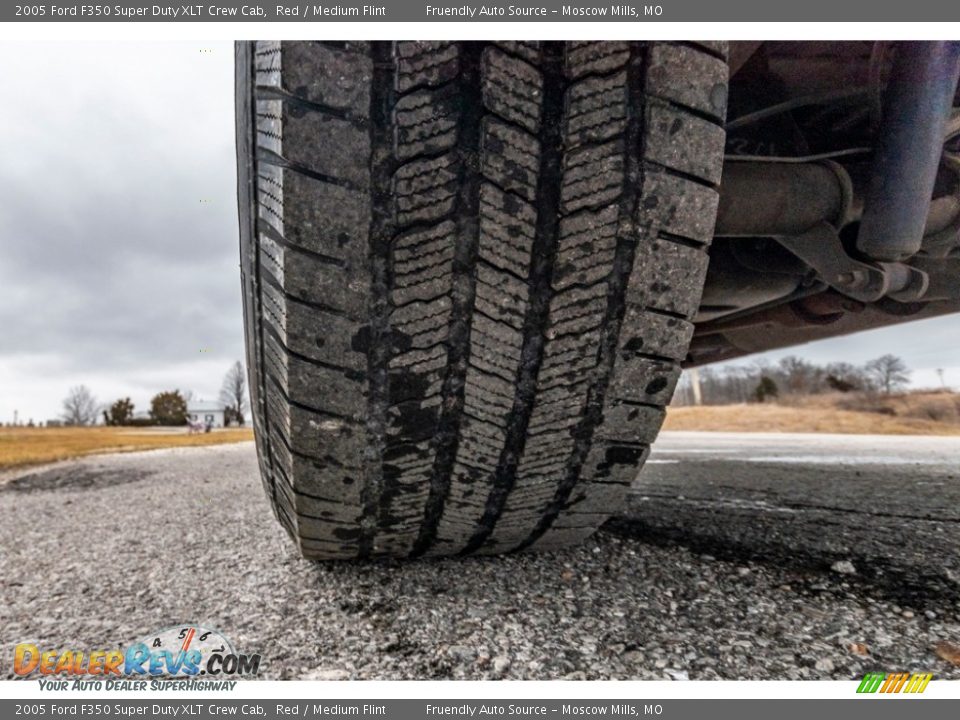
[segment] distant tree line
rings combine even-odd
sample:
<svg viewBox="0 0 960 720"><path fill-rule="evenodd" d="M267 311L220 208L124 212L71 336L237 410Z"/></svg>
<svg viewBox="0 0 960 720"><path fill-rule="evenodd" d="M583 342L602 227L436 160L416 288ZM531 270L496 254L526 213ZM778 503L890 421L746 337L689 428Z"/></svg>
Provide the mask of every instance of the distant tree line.
<svg viewBox="0 0 960 720"><path fill-rule="evenodd" d="M154 425L171 426L186 425L188 417L188 397L177 390L159 392L151 399L148 417L136 417L134 404L129 397L118 399L109 406L101 411L104 424L108 426L147 426ZM66 423L70 424L92 424L90 423Z"/></svg>
<svg viewBox="0 0 960 720"><path fill-rule="evenodd" d="M100 404L86 385L72 387L63 402L63 410L59 420L47 422L47 426L84 426L95 425L101 420L107 426L144 426L157 425L170 426L185 425L188 420L188 404L191 399L191 393L181 393L179 389L158 392L151 400L147 417L136 417L134 404L129 397L118 399L108 405ZM245 413L248 408L246 376L242 363L238 361L228 369L220 393L220 402L224 407L224 423L244 425Z"/></svg>
<svg viewBox="0 0 960 720"><path fill-rule="evenodd" d="M901 358L889 353L861 365L839 362L820 365L795 356L788 356L776 363L762 361L747 365L728 365L717 368L709 367L698 368L700 390L703 404L714 405L771 401L785 395L812 395L816 394L862 392L888 395L904 388L909 382L910 370ZM685 374L674 397L674 405L694 405L694 394L689 374Z"/></svg>

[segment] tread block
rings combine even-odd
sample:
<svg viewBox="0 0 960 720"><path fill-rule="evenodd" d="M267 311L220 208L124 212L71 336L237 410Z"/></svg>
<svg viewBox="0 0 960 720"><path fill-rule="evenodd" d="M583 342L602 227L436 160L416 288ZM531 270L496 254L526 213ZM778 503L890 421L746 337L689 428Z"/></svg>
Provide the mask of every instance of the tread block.
<svg viewBox="0 0 960 720"><path fill-rule="evenodd" d="M611 205L597 211L586 211L561 219L557 258L552 283L555 289L560 290L575 284L588 285L608 277L612 270L619 224L617 206Z"/></svg>
<svg viewBox="0 0 960 720"><path fill-rule="evenodd" d="M369 202L362 192L335 185L292 171L276 168L273 173L281 181L284 223L281 233L288 244L309 252L341 260L345 266L365 278L367 274L367 230L370 221ZM261 165L260 173L268 172L272 166Z"/></svg>
<svg viewBox="0 0 960 720"><path fill-rule="evenodd" d="M448 86L439 90L423 90L400 97L395 107L395 154L398 160L406 160L419 154L432 154L453 148L457 139L457 126L459 115L459 100L454 86Z"/></svg>
<svg viewBox="0 0 960 720"><path fill-rule="evenodd" d="M685 178L672 175L654 167L646 169L644 179L644 197L639 207L638 218L639 226L667 232L706 245L712 240L719 198L719 194L716 190Z"/></svg>
<svg viewBox="0 0 960 720"><path fill-rule="evenodd" d="M363 391L365 382L361 375L350 370L317 365L297 357L287 357L287 372L288 378L286 391L287 397L317 398L316 388L338 388L336 393L326 393L320 398L325 412L346 416L355 416L364 412L367 407Z"/></svg>
<svg viewBox="0 0 960 720"><path fill-rule="evenodd" d="M625 359L621 356L617 360L617 369L608 389L619 398L635 402L665 405L670 401L680 374L678 363L638 357L629 357Z"/></svg>
<svg viewBox="0 0 960 720"><path fill-rule="evenodd" d="M355 472L359 472L359 461L362 456L362 448L366 441L366 435L362 426L357 422L318 414L297 406L291 406L289 413L289 434L291 450L301 454L329 460L332 465L347 467Z"/></svg>
<svg viewBox="0 0 960 720"><path fill-rule="evenodd" d="M561 208L566 215L584 208L595 208L614 203L618 200L623 188L624 164L624 147L622 141L617 140L596 146L586 146L573 151L565 156L563 180L561 192L562 201Z"/></svg>
<svg viewBox="0 0 960 720"><path fill-rule="evenodd" d="M367 117L369 112L372 63L361 44L352 42L353 49L340 49L313 42L285 42L269 44L282 46L282 59L278 62L283 74L277 73L277 80L271 84L298 98L308 102L344 110L358 117Z"/></svg>
<svg viewBox="0 0 960 720"><path fill-rule="evenodd" d="M368 157L370 152L369 132L348 121L316 112L300 114L295 106L270 100L270 104L282 107L282 137L266 136L276 148L268 148L288 162L308 172L329 178L330 183L367 190L369 184L369 171L356 159ZM313 140L318 137L324 137L325 141L321 145Z"/></svg>
<svg viewBox="0 0 960 720"><path fill-rule="evenodd" d="M634 482L649 454L649 447L616 443L602 438L593 444L584 463L582 478L591 485L603 483L610 483L628 487Z"/></svg>
<svg viewBox="0 0 960 720"><path fill-rule="evenodd" d="M456 227L451 221L428 229L415 231L399 238L393 249L393 286L391 298L395 306L402 306L414 301L429 302L451 292Z"/></svg>
<svg viewBox="0 0 960 720"><path fill-rule="evenodd" d="M604 408L604 420L595 433L595 439L612 441L619 444L648 445L653 442L663 422L666 412L662 407L631 404L611 397Z"/></svg>
<svg viewBox="0 0 960 720"><path fill-rule="evenodd" d="M511 54L522 58L532 63L536 63L539 59L540 55L540 47L541 43L538 41L503 41L495 43L496 46Z"/></svg>
<svg viewBox="0 0 960 720"><path fill-rule="evenodd" d="M552 297L547 331L546 336L550 341L561 336L575 333L580 334L598 328L601 324L605 315L607 287L607 283L598 283L588 288L572 287Z"/></svg>
<svg viewBox="0 0 960 720"><path fill-rule="evenodd" d="M655 239L650 242L641 243L637 250L627 293L627 301L642 306L648 306L689 319L697 310L709 259L708 255L703 249L691 247L663 239Z"/></svg>
<svg viewBox="0 0 960 720"><path fill-rule="evenodd" d="M512 194L505 192L485 182L480 189L480 221L479 254L486 262L508 271L521 278L526 278L529 273L530 256L535 232L536 212L530 204Z"/></svg>
<svg viewBox="0 0 960 720"><path fill-rule="evenodd" d="M452 42L396 42L397 88L402 93L418 86L437 86L456 78L459 70L459 49L457 44Z"/></svg>
<svg viewBox="0 0 960 720"><path fill-rule="evenodd" d="M283 329L276 329L287 350L303 356L309 360L313 360L364 373L367 367L366 353L362 351L360 324L339 314L315 308L308 308L301 304L293 303L286 303L287 314Z"/></svg>
<svg viewBox="0 0 960 720"><path fill-rule="evenodd" d="M589 78L572 85L567 94L568 111L566 121L566 129L569 146L574 147L584 144L595 144L606 141L624 132L627 119L626 73L619 73L609 77Z"/></svg>
<svg viewBox="0 0 960 720"><path fill-rule="evenodd" d="M700 179L714 187L720 182L725 136L723 127L685 111L651 100L648 104L646 115L648 137L644 147L644 159Z"/></svg>
<svg viewBox="0 0 960 720"><path fill-rule="evenodd" d="M688 46L657 44L651 48L645 89L652 95L683 105L712 116L722 123L726 115L728 68L724 61L712 55Z"/></svg>
<svg viewBox="0 0 960 720"><path fill-rule="evenodd" d="M518 330L522 329L525 316L529 289L527 285L510 274L480 263L476 271L476 293L475 308L493 320L502 322Z"/></svg>
<svg viewBox="0 0 960 720"><path fill-rule="evenodd" d="M414 301L394 310L390 317L395 341L407 348L425 349L446 340L448 333L448 324L451 312L452 302L449 296L445 295L429 301Z"/></svg>
<svg viewBox="0 0 960 720"><path fill-rule="evenodd" d="M539 167L539 143L535 137L491 116L486 116L482 123L482 142L480 164L482 174L504 189L514 192L529 201L533 201L535 197Z"/></svg>
<svg viewBox="0 0 960 720"><path fill-rule="evenodd" d="M591 42L579 41L569 43L566 55L566 68L568 76L575 79L590 74L601 74L608 73L623 66L629 58L629 45L625 42L617 42L601 41Z"/></svg>
<svg viewBox="0 0 960 720"><path fill-rule="evenodd" d="M451 153L440 157L414 160L400 167L394 175L394 190L397 219L400 224L435 221L449 214L454 205L458 183L456 156Z"/></svg>
<svg viewBox="0 0 960 720"><path fill-rule="evenodd" d="M419 443L429 440L434 436L436 424L439 418L442 399L440 395L441 382L435 382L427 395L410 399L392 406L387 411L386 446L391 449L409 446L419 447ZM397 480L402 480L402 475L396 475ZM400 462L393 465L401 466Z"/></svg>
<svg viewBox="0 0 960 720"><path fill-rule="evenodd" d="M642 308L628 304L622 324L618 345L618 360L627 361L636 356L653 355L671 359L679 362L685 358L694 329L692 323L674 317L646 311Z"/></svg>
<svg viewBox="0 0 960 720"><path fill-rule="evenodd" d="M489 109L506 120L521 126L531 133L536 133L539 128L541 113L542 78L540 72L528 63L510 56L494 47L487 47L483 53L483 104Z"/></svg>

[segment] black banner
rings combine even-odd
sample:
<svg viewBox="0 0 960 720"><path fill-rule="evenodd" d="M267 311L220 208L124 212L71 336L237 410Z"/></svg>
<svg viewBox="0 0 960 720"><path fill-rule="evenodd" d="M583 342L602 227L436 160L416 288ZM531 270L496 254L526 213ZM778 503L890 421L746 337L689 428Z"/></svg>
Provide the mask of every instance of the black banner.
<svg viewBox="0 0 960 720"><path fill-rule="evenodd" d="M654 0L638 3L614 3L595 0L575 2L552 0L521 0L513 2L471 3L446 0L392 0L388 3L359 3L348 0L333 2L299 2L285 0L263 3L226 0L213 4L178 4L125 1L113 5L68 2L39 2L5 5L0 9L0 21L61 22L379 22L608 22L616 23L679 22L947 22L960 20L960 3L945 3L934 0L918 0L908 3L885 0L857 3L838 3L827 0L809 0L803 3L773 3L763 0Z"/></svg>

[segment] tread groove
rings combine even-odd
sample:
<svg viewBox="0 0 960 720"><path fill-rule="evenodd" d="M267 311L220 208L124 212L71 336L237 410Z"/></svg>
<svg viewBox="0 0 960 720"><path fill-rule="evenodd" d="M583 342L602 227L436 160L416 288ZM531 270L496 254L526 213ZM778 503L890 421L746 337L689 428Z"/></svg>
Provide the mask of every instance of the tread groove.
<svg viewBox="0 0 960 720"><path fill-rule="evenodd" d="M515 550L522 550L530 546L549 530L568 501L580 477L582 468L593 441L594 432L603 420L604 398L613 372L620 329L626 309L625 297L637 243L637 231L630 219L637 217L644 177L641 161L644 148L644 114L646 103L644 76L646 53L638 43L631 43L627 69L628 112L624 152L626 165L620 202L620 217L626 229L618 231L613 271L608 285L607 306L603 322L598 365L601 369L588 391L585 410L572 433L574 448L567 461L566 471L542 517L528 537Z"/></svg>
<svg viewBox="0 0 960 720"><path fill-rule="evenodd" d="M530 296L523 329L523 346L521 350L521 362L513 406L507 418L507 430L490 491L480 520L462 554L470 554L477 551L489 537L504 508L507 496L516 484L518 461L522 454L536 393L536 381L542 364L546 325L548 320L553 272L559 242L563 152L563 123L566 83L563 71L565 56L563 42L545 42L541 47L541 71L543 75L543 92L540 143L541 153L536 194L537 220L528 281Z"/></svg>
<svg viewBox="0 0 960 720"><path fill-rule="evenodd" d="M329 105L306 99L279 88L267 86L258 86L257 91L258 96L270 100L280 100L305 111L316 112L348 122L360 129L367 130L369 125L369 119L351 112L348 108Z"/></svg>
<svg viewBox="0 0 960 720"><path fill-rule="evenodd" d="M239 192L250 192L250 202L253 209L249 219L241 217L241 223L250 223L248 228L252 271L252 292L250 298L244 297L244 301L254 303L256 317L263 317L260 287L262 280L259 243L257 237L257 179L259 175L259 156L256 135L257 126L256 56L250 44L244 47L249 55L246 69L238 62L239 71L243 74L242 85L250 87L249 114L249 137L245 138L250 145L248 152L250 178L248 182L249 187ZM266 398L266 386L263 323L256 323L253 352L258 362L251 363L250 374L256 376L258 395L256 403L262 416L264 427L268 427L270 421ZM272 471L273 464L269 433L262 438L263 449L260 454L261 470L270 489L272 505L279 519L280 515L276 484ZM242 133L238 127L238 138Z"/></svg>
<svg viewBox="0 0 960 720"><path fill-rule="evenodd" d="M657 169L662 172L680 179L686 180L693 183L714 191L718 191L718 186L714 183L698 176L658 162L653 160L645 159L643 164Z"/></svg>
<svg viewBox="0 0 960 720"><path fill-rule="evenodd" d="M456 242L453 266L451 318L448 333L447 373L443 381L441 412L434 435L435 452L422 524L409 554L416 557L427 551L435 541L438 527L450 489L453 467L458 448L469 354L471 316L476 294L476 277L474 272L479 243L481 173L473 160L480 153L482 109L481 44L464 44L460 59L461 113L458 125L460 160L460 189L456 203Z"/></svg>
<svg viewBox="0 0 960 720"><path fill-rule="evenodd" d="M383 41L371 42L370 51L373 67L373 75L370 96L370 136L371 210L369 236L370 283L369 322L366 343L367 356L368 400L366 427L369 447L363 462L363 485L360 495L362 513L359 527L358 554L362 559L372 554L380 518L380 507L384 484L383 459L386 443L387 409L389 401L389 365L390 301L389 257L392 238L395 232L392 187L395 164L391 126L392 110L395 103L393 86L396 69L392 42Z"/></svg>
<svg viewBox="0 0 960 720"><path fill-rule="evenodd" d="M257 147L257 162L283 168L290 171L295 172L318 181L328 184L363 193L368 193L367 189L348 179L323 173L303 165L288 160L268 149L261 147Z"/></svg>

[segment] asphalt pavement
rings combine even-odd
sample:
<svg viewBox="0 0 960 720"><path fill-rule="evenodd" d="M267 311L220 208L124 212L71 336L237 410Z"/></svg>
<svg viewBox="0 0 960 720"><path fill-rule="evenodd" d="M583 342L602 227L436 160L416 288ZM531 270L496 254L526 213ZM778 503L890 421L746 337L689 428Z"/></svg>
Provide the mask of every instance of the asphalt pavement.
<svg viewBox="0 0 960 720"><path fill-rule="evenodd" d="M936 653L938 643L960 643L960 600L957 570L960 441L951 440L666 433L638 483L629 512L577 548L553 553L401 563L314 563L300 559L271 514L258 478L253 443L97 457L33 470L0 486L0 617L3 675L10 677L13 645L24 641L59 649L121 647L159 629L190 621L221 630L239 651L262 654L261 677L300 679L551 679L803 679L855 679L870 671L923 671L960 679L960 669Z"/></svg>
<svg viewBox="0 0 960 720"><path fill-rule="evenodd" d="M946 437L665 432L636 484L627 516L611 524L633 537L660 544L678 544L729 559L753 559L778 564L824 570L839 569L895 599L936 611L944 599L960 592L960 437Z"/></svg>

